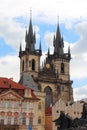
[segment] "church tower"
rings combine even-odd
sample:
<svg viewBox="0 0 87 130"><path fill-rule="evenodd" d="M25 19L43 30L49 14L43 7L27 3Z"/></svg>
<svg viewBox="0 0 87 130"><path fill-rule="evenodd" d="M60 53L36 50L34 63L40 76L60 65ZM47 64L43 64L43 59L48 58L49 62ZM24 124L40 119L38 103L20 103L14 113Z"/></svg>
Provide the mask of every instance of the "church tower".
<svg viewBox="0 0 87 130"><path fill-rule="evenodd" d="M68 52L66 53L64 53L64 45L63 36L62 38L60 31L59 24L58 22L57 28L56 35L54 35L53 43L54 49L54 50L53 54L50 54L50 50L48 49L47 57L44 63L44 65L42 65L42 70L41 68L38 75L38 79L37 77L36 80L39 84L40 89L41 91L46 93L46 106L47 108L50 104L54 104L56 101L61 100L62 100L67 103L68 102L72 102L73 100L73 92L72 85L73 81L70 80L70 61L71 59L70 48L68 48Z"/></svg>
<svg viewBox="0 0 87 130"><path fill-rule="evenodd" d="M42 54L41 43L40 44L39 48L37 51L35 48L36 39L35 32L33 32L32 21L31 16L30 18L30 22L28 31L26 30L25 40L26 44L25 49L23 52L21 45L20 46L19 54L20 60L20 80L22 76L25 72L26 72L30 74L31 75L38 86L39 91L41 92L45 92L46 96L45 102L46 108L52 104L56 104L54 103L59 100L63 100L65 103L69 102L73 102L73 92L72 85L73 81L70 80L70 61L71 59L70 48L68 48L68 52L66 53L64 53L64 41L60 31L59 23L58 22L57 28L56 35L54 35L53 44L54 50L53 54L50 54L50 49L48 49L47 56L41 68L40 67L40 58Z"/></svg>
<svg viewBox="0 0 87 130"><path fill-rule="evenodd" d="M41 42L40 45L39 49L35 49L36 38L35 33L34 31L33 33L33 29L31 16L30 15L30 20L28 32L26 29L25 41L26 43L25 50L22 50L21 43L20 46L19 54L20 60L20 79L21 77L23 74L23 73L28 72L30 73L32 77L38 77L38 73L40 69L40 58L42 54L41 46Z"/></svg>

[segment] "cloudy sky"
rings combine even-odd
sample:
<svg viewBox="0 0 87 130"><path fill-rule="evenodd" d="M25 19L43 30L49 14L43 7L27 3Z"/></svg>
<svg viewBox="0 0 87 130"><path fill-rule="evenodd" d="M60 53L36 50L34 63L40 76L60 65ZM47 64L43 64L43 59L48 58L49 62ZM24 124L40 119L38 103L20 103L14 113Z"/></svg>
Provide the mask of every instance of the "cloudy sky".
<svg viewBox="0 0 87 130"><path fill-rule="evenodd" d="M21 42L24 49L25 45L25 33L27 28L28 30L30 15L30 8L32 11L32 17L33 27L36 33L37 39L36 48L40 47L39 46L40 38L44 55L47 51L49 46L52 53L53 49L53 41L52 43L54 32L55 34L58 21L59 21L60 26L61 34L63 35L64 39L65 47L65 51L67 51L68 45L70 45L72 57L70 69L71 80L73 80L74 96L75 100L78 100L83 98L87 98L87 46L87 0L35 0L0 0L0 77L6 77L10 78L13 77L15 82L19 80L20 70L20 61L18 57L19 47ZM59 20L58 19L59 16Z"/></svg>

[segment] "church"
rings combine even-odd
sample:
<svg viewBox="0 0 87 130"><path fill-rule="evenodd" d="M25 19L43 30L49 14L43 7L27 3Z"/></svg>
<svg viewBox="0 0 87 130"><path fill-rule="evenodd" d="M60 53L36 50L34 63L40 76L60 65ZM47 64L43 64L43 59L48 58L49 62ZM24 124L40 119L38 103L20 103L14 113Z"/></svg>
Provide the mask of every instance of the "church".
<svg viewBox="0 0 87 130"><path fill-rule="evenodd" d="M23 84L22 85L27 83L28 82L23 79L26 79L27 75L30 75L33 79L37 87L37 88L40 92L44 92L46 94L45 103L45 108L47 108L52 105L54 104L61 99L62 100L66 103L69 102L73 102L73 90L72 85L73 81L70 78L70 62L71 58L70 47L68 47L67 53L64 53L64 41L60 31L59 23L58 23L56 31L56 34L54 35L53 42L53 47L54 49L53 54L50 54L50 50L48 48L47 56L44 62L41 67L40 64L40 59L43 53L42 50L41 43L40 41L39 49L37 49L35 48L36 40L36 35L34 31L33 30L32 19L30 16L30 21L28 30L26 30L25 39L25 50L22 50L22 45L20 44L19 54L20 62L20 79L19 83ZM29 80L28 77L27 80ZM32 88L33 90L33 85Z"/></svg>
<svg viewBox="0 0 87 130"><path fill-rule="evenodd" d="M70 78L70 66L71 56L70 47L68 47L67 52L66 54L64 51L64 40L62 35L61 34L59 23L57 25L53 40L53 53L50 53L50 48L46 53L46 57L44 61L41 66L41 56L43 55L42 48L42 44L40 40L39 48L37 50L35 46L36 42L36 35L33 29L32 19L30 15L30 17L29 26L25 34L25 48L23 51L21 43L20 45L19 52L20 64L20 76L19 83L16 83L10 79L4 78L0 78L0 109L0 129L3 130L8 130L6 129L13 130L24 130L31 129L30 126L32 126L32 129L37 130L56 130L57 128L54 123L53 121L57 119L60 115L61 111L65 112L66 113L70 115L73 119L77 117L80 118L82 114L83 107L83 103L79 102L74 102L73 95L73 90L72 86L73 82ZM20 113L21 110L21 115Z"/></svg>
<svg viewBox="0 0 87 130"><path fill-rule="evenodd" d="M33 29L32 19L30 15L30 17L29 26L25 34L25 49L22 49L22 45L20 44L19 52L20 64L20 78L18 83L14 82L12 79L4 78L0 77L0 130L28 130L26 129L33 130L48 130L48 129L52 130L56 130L58 126L55 126L54 122L60 115L61 111L65 112L65 114L67 114L74 119L77 118L81 118L83 110L83 102L74 102L73 95L73 90L72 86L73 82L70 78L70 66L71 56L70 47L68 47L67 52L66 54L64 51L64 40L62 35L61 34L59 22L58 23L56 29L56 31L53 38L53 53L50 53L50 48L46 53L46 57L44 61L41 66L41 56L43 55L42 48L42 44L40 40L39 48L37 50L35 46L36 42L36 34Z"/></svg>

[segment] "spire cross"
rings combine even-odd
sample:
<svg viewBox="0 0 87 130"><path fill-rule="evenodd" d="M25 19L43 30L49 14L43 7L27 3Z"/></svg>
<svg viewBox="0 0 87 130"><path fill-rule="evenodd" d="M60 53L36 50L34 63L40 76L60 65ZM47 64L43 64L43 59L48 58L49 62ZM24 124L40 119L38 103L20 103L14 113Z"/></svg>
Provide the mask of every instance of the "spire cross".
<svg viewBox="0 0 87 130"><path fill-rule="evenodd" d="M32 15L32 9L30 7L30 19Z"/></svg>
<svg viewBox="0 0 87 130"><path fill-rule="evenodd" d="M57 21L59 25L59 16L57 16Z"/></svg>

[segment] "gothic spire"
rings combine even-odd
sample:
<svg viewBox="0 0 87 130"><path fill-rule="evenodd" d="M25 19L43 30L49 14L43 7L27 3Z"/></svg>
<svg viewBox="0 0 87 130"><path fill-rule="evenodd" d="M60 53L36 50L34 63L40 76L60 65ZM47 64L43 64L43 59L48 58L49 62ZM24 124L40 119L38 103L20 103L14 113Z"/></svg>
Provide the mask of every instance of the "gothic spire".
<svg viewBox="0 0 87 130"><path fill-rule="evenodd" d="M58 22L56 34L56 38L54 35L54 42L53 40L54 50L54 54L58 55L59 56L63 55L63 45L64 47L63 37L61 37L60 29L59 24L59 20Z"/></svg>
<svg viewBox="0 0 87 130"><path fill-rule="evenodd" d="M19 58L20 57L22 52L22 47L20 42L19 54Z"/></svg>
<svg viewBox="0 0 87 130"><path fill-rule="evenodd" d="M41 41L41 38L40 40L39 51L42 53Z"/></svg>
<svg viewBox="0 0 87 130"><path fill-rule="evenodd" d="M20 51L19 52L23 51L22 50L22 47L20 42Z"/></svg>
<svg viewBox="0 0 87 130"><path fill-rule="evenodd" d="M68 53L69 57L71 57L70 48L70 44L68 47Z"/></svg>
<svg viewBox="0 0 87 130"><path fill-rule="evenodd" d="M35 50L35 44L36 40L35 31L33 35L33 32L32 19L31 16L31 9L30 11L30 20L28 32L26 30L25 42L26 40L26 50L31 51L29 52L34 52Z"/></svg>
<svg viewBox="0 0 87 130"><path fill-rule="evenodd" d="M49 47L48 49L48 58L50 54L50 52Z"/></svg>

